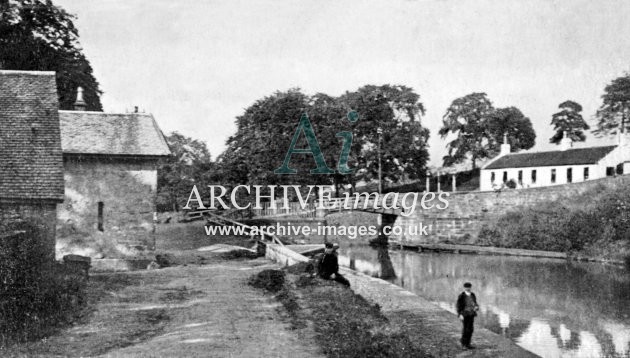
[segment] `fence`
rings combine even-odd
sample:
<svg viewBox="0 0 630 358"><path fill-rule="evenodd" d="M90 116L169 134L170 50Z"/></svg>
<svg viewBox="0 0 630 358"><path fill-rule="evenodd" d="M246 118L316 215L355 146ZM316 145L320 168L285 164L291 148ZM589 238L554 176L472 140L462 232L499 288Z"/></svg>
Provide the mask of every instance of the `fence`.
<svg viewBox="0 0 630 358"><path fill-rule="evenodd" d="M287 206L285 203L261 203L261 209L250 209L253 217L282 217L287 216L305 218L315 218L317 215L316 208L318 203L314 202L305 203L304 208L300 202L289 202Z"/></svg>

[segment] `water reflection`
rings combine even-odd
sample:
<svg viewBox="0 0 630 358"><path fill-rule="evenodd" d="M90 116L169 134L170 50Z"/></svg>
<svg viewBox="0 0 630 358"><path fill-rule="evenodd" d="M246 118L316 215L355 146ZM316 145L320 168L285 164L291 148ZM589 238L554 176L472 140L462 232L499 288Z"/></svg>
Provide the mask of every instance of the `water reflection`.
<svg viewBox="0 0 630 358"><path fill-rule="evenodd" d="M630 357L630 275L620 268L590 263L575 263L556 260L498 256L415 253L406 251L391 251L363 246L342 246L340 250L340 263L372 276L386 279L431 300L445 309L454 312L455 300L463 282L471 281L481 305L478 323L491 330L513 340L525 348L544 357Z"/></svg>

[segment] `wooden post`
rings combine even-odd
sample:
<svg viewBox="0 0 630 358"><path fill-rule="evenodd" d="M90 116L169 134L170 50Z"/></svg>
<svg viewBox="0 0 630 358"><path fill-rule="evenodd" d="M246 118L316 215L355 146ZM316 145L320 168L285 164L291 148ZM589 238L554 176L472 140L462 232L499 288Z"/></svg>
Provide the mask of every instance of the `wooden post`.
<svg viewBox="0 0 630 358"><path fill-rule="evenodd" d="M438 170L437 175L437 192L440 192L441 190L440 177L440 173Z"/></svg>

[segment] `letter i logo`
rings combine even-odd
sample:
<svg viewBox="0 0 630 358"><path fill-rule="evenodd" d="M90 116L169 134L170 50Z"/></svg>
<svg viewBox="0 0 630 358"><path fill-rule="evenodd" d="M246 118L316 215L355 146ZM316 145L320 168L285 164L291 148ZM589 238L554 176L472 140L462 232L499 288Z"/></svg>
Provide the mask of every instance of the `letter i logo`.
<svg viewBox="0 0 630 358"><path fill-rule="evenodd" d="M305 112L301 117L297 128L281 166L274 171L275 174L297 174L296 170L289 167L289 163L293 154L311 154L316 162L317 168L309 170L311 174L335 174L334 170L328 167L326 163L317 139L308 116ZM337 170L338 174L351 174L355 170L348 168L348 159L352 143L353 136L352 132L346 131L336 132L336 136L343 139L342 149L338 159ZM296 147L299 137L303 132L307 142L308 148L301 149ZM346 118L353 124L360 118L356 111L349 111Z"/></svg>

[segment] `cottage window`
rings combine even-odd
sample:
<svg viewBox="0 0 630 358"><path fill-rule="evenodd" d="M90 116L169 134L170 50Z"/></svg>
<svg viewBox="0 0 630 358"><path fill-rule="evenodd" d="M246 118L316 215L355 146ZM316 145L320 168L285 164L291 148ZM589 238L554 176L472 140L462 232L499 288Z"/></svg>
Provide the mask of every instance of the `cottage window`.
<svg viewBox="0 0 630 358"><path fill-rule="evenodd" d="M503 174L503 182L506 183L507 181L507 171L504 171Z"/></svg>
<svg viewBox="0 0 630 358"><path fill-rule="evenodd" d="M614 176L615 172L615 167L607 167L606 170L606 176Z"/></svg>
<svg viewBox="0 0 630 358"><path fill-rule="evenodd" d="M100 231L104 231L103 222L103 215L104 203L102 202L98 202L98 230Z"/></svg>
<svg viewBox="0 0 630 358"><path fill-rule="evenodd" d="M523 178L523 172L524 171L520 170L518 172L518 183L521 184L522 184Z"/></svg>
<svg viewBox="0 0 630 358"><path fill-rule="evenodd" d="M584 180L588 180L589 178L589 169L590 168L586 167L584 169Z"/></svg>
<svg viewBox="0 0 630 358"><path fill-rule="evenodd" d="M491 183L494 183L495 179L495 172L491 172Z"/></svg>
<svg viewBox="0 0 630 358"><path fill-rule="evenodd" d="M571 183L572 181L572 168L567 168L567 183Z"/></svg>
<svg viewBox="0 0 630 358"><path fill-rule="evenodd" d="M551 183L556 183L556 169L551 169Z"/></svg>
<svg viewBox="0 0 630 358"><path fill-rule="evenodd" d="M531 180L532 184L536 183L537 176L537 172L536 170L532 170L531 173Z"/></svg>

